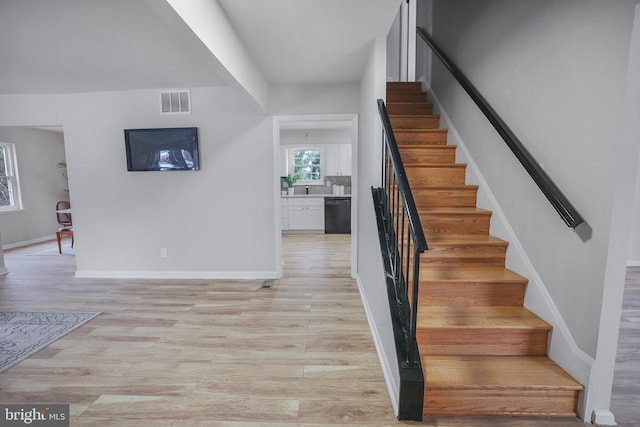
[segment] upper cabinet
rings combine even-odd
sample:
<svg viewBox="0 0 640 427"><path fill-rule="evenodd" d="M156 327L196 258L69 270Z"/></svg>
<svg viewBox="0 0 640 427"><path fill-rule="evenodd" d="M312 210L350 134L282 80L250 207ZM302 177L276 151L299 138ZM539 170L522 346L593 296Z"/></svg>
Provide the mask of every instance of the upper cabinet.
<svg viewBox="0 0 640 427"><path fill-rule="evenodd" d="M281 176L298 173L298 174L305 175L302 170L296 169L296 159L295 152L305 148L311 150L317 150L320 155L320 178L319 182L323 182L323 176L350 176L352 173L352 151L350 143L342 143L340 144L325 144L310 146L281 146L280 154ZM306 182L302 175L299 184L314 184L315 182L307 178ZM310 173L314 172L313 167Z"/></svg>
<svg viewBox="0 0 640 427"><path fill-rule="evenodd" d="M326 175L333 176L338 176L342 175L349 176L352 174L352 153L351 144L326 144Z"/></svg>
<svg viewBox="0 0 640 427"><path fill-rule="evenodd" d="M281 165L280 172L284 175L296 173L306 177L309 185L322 184L326 183L323 176L350 176L352 172L352 149L353 137L351 129L346 127L326 128L297 129L280 129L279 142L281 147L280 160ZM318 170L317 154L314 150L318 150L320 157L319 171L321 179L316 181ZM294 151L303 149L312 150L300 156L296 156ZM309 167L313 177L306 174ZM298 181L298 185L304 184Z"/></svg>

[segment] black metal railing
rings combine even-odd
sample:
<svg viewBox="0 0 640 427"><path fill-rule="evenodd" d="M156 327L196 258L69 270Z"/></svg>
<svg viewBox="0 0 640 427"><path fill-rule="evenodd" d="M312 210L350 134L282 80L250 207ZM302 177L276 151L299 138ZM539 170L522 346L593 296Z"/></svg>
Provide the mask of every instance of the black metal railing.
<svg viewBox="0 0 640 427"><path fill-rule="evenodd" d="M424 398L424 377L416 338L420 265L420 254L429 249L400 155L384 101L378 99L378 107L383 130L382 135L382 178L381 187L377 188L371 187L377 223L395 344L400 376L398 418L402 420L422 420L422 413Z"/></svg>
<svg viewBox="0 0 640 427"><path fill-rule="evenodd" d="M420 254L428 249L427 243L394 135L384 101L380 99L377 103L383 130L382 183L375 197L381 217L381 224L384 234L383 254L386 259L388 285L398 319L402 327L402 367L413 368L419 360L416 339L420 259Z"/></svg>
<svg viewBox="0 0 640 427"><path fill-rule="evenodd" d="M532 178L564 221L570 228L575 228L585 221L548 175L497 113L462 72L422 28L417 27L417 33L426 43L481 110Z"/></svg>

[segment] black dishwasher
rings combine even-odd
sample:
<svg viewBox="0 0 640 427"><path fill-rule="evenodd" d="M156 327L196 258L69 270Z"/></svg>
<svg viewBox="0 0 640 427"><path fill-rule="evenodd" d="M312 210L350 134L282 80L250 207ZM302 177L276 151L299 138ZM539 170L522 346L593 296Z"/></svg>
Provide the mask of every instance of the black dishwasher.
<svg viewBox="0 0 640 427"><path fill-rule="evenodd" d="M325 197L325 234L351 234L351 197Z"/></svg>

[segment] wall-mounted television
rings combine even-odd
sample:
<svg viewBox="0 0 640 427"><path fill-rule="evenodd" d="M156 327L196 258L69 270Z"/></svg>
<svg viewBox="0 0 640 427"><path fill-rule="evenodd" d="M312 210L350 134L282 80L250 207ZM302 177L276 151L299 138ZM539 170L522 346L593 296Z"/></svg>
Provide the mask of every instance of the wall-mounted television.
<svg viewBox="0 0 640 427"><path fill-rule="evenodd" d="M184 128L124 129L127 164L127 171L163 171L200 170L199 159L198 134L196 127L187 127Z"/></svg>

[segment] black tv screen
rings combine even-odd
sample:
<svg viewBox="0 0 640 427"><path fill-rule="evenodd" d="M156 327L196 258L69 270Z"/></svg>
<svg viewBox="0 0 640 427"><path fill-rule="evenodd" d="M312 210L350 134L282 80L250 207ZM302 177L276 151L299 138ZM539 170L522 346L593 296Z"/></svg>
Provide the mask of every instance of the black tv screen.
<svg viewBox="0 0 640 427"><path fill-rule="evenodd" d="M199 162L198 135L196 126L185 128L128 129L124 130L127 162L127 171L165 171L188 170L200 170Z"/></svg>

